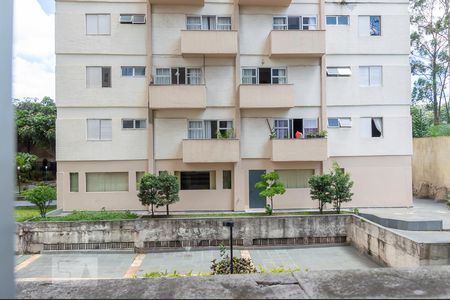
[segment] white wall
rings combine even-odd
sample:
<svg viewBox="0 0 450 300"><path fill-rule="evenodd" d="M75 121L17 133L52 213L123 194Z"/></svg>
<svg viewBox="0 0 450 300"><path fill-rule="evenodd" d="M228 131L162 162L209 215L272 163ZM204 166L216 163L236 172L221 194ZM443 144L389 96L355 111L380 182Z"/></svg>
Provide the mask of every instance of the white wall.
<svg viewBox="0 0 450 300"><path fill-rule="evenodd" d="M56 1L55 27L56 31L55 50L57 54L83 53L86 54L121 54L146 55L146 44L147 25L143 24L120 24L119 19L120 14L146 14L146 6L145 1L132 1L136 3L125 3L128 1L120 1L124 3L98 2L91 1L85 2L68 2ZM111 14L111 35L86 35L86 14L98 14Z"/></svg>
<svg viewBox="0 0 450 300"><path fill-rule="evenodd" d="M83 160L87 161L116 160L143 160L147 158L148 129L140 129L136 130L122 129L121 119L125 118L148 119L148 114L146 109L132 108L59 108L56 126L56 145L57 161L70 161ZM112 141L87 141L87 123L86 119L112 119Z"/></svg>
<svg viewBox="0 0 450 300"><path fill-rule="evenodd" d="M56 102L58 107L75 107L79 106L84 107L97 107L101 106L112 107L122 107L126 106L139 107L148 107L148 98L145 77L122 77L121 66L146 66L146 56L106 55L57 55L56 64ZM86 66L110 66L112 74L111 77L111 88L86 88Z"/></svg>

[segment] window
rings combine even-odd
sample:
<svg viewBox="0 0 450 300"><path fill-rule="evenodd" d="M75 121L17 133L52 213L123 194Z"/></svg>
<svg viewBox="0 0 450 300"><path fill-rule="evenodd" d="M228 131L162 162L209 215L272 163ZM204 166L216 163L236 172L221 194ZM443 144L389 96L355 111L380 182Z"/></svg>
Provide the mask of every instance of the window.
<svg viewBox="0 0 450 300"><path fill-rule="evenodd" d="M96 173L86 173L86 192L113 192L128 191L128 172L98 172Z"/></svg>
<svg viewBox="0 0 450 300"><path fill-rule="evenodd" d="M140 185L140 181L145 174L145 172L143 171L139 171L137 172L136 173L136 190L139 191Z"/></svg>
<svg viewBox="0 0 450 300"><path fill-rule="evenodd" d="M310 177L314 175L314 170L312 169L301 169L297 170L276 170L280 177L280 181L284 184L287 189L296 188L308 188L309 186L308 181Z"/></svg>
<svg viewBox="0 0 450 300"><path fill-rule="evenodd" d="M317 16L273 16L273 29L276 30L317 30Z"/></svg>
<svg viewBox="0 0 450 300"><path fill-rule="evenodd" d="M70 173L70 192L79 192L79 174L77 173Z"/></svg>
<svg viewBox="0 0 450 300"><path fill-rule="evenodd" d="M146 21L145 16L144 14L121 14L120 17L120 23L123 24L145 24Z"/></svg>
<svg viewBox="0 0 450 300"><path fill-rule="evenodd" d="M304 118L306 119L274 119L274 125L275 135L277 139L290 139L294 138L297 131L301 133L303 138L306 138L308 134L313 134L318 133L318 119L310 119Z"/></svg>
<svg viewBox="0 0 450 300"><path fill-rule="evenodd" d="M381 16L359 16L359 35L362 36L381 36Z"/></svg>
<svg viewBox="0 0 450 300"><path fill-rule="evenodd" d="M223 189L231 189L232 187L232 174L231 170L223 170Z"/></svg>
<svg viewBox="0 0 450 300"><path fill-rule="evenodd" d="M383 119L380 117L373 117L367 118L361 118L361 136L364 138L379 138L383 136Z"/></svg>
<svg viewBox="0 0 450 300"><path fill-rule="evenodd" d="M126 66L122 66L121 68L122 72L122 76L127 76L136 77L141 76L139 77L145 76L145 67L140 67Z"/></svg>
<svg viewBox="0 0 450 300"><path fill-rule="evenodd" d="M110 33L110 15L108 14L87 14L86 17L86 34L91 35L109 35Z"/></svg>
<svg viewBox="0 0 450 300"><path fill-rule="evenodd" d="M146 120L144 119L123 119L122 122L122 128L125 129L144 129L147 127Z"/></svg>
<svg viewBox="0 0 450 300"><path fill-rule="evenodd" d="M88 119L87 122L87 139L90 140L111 140L112 138L112 120L110 119Z"/></svg>
<svg viewBox="0 0 450 300"><path fill-rule="evenodd" d="M231 17L225 16L205 15L203 16L187 16L186 20L187 30L219 30L230 31L232 26Z"/></svg>
<svg viewBox="0 0 450 300"><path fill-rule="evenodd" d="M378 87L382 85L382 67L380 66L362 66L360 67L359 68L359 75L360 86L365 87Z"/></svg>
<svg viewBox="0 0 450 300"><path fill-rule="evenodd" d="M211 190L216 189L216 171L191 171L187 172L181 171L183 172L175 172L175 176L179 177L180 187L181 190Z"/></svg>
<svg viewBox="0 0 450 300"><path fill-rule="evenodd" d="M86 87L89 88L102 88L111 87L111 67L86 67Z"/></svg>
<svg viewBox="0 0 450 300"><path fill-rule="evenodd" d="M202 68L194 68L177 67L173 68L157 68L156 71L155 85L168 85L172 84L175 85L184 84L197 85L202 83Z"/></svg>
<svg viewBox="0 0 450 300"><path fill-rule="evenodd" d="M188 120L188 139L214 139L218 138L219 131L222 138L233 138L232 134L233 126L233 121L223 120Z"/></svg>
<svg viewBox="0 0 450 300"><path fill-rule="evenodd" d="M265 68L247 67L243 67L242 70L242 84L287 84L287 68Z"/></svg>
<svg viewBox="0 0 450 300"><path fill-rule="evenodd" d="M352 74L351 68L349 67L327 67L327 76L330 77L350 77Z"/></svg>
<svg viewBox="0 0 450 300"><path fill-rule="evenodd" d="M327 25L349 25L349 16L345 15L332 15L326 17L326 21Z"/></svg>
<svg viewBox="0 0 450 300"><path fill-rule="evenodd" d="M352 122L351 118L347 117L343 118L328 118L328 127L331 128L351 128L352 126Z"/></svg>

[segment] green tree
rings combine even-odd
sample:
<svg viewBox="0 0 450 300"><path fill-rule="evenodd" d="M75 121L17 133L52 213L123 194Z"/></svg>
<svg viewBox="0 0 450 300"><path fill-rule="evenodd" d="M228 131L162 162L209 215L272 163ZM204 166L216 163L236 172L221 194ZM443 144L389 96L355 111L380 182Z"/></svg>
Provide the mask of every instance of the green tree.
<svg viewBox="0 0 450 300"><path fill-rule="evenodd" d="M43 184L31 189L26 191L22 193L26 199L37 206L40 212L41 217L45 217L51 202L51 200L56 200L56 188Z"/></svg>
<svg viewBox="0 0 450 300"><path fill-rule="evenodd" d="M339 163L333 162L333 168L331 173L332 181L332 192L333 204L335 209L337 213L340 213L342 203L347 202L351 202L353 194L351 190L354 184L354 183L350 178L350 174L345 172L338 164Z"/></svg>
<svg viewBox="0 0 450 300"><path fill-rule="evenodd" d="M49 97L45 97L40 101L33 98L27 98L23 100L15 100L16 117L17 139L18 143L27 146L27 152L30 152L33 145L37 145L48 149L52 152L54 152L55 146L55 137L56 107L54 101Z"/></svg>
<svg viewBox="0 0 450 300"><path fill-rule="evenodd" d="M162 206L166 206L166 211L168 217L169 215L169 205L170 205L179 201L179 186L177 177L175 176L164 173L158 176L158 196L157 207Z"/></svg>
<svg viewBox="0 0 450 300"><path fill-rule="evenodd" d="M434 126L440 124L440 113L442 104L448 106L445 89L446 90L449 74L448 70L449 64L448 42L446 39L449 30L448 23L448 10L446 11L444 5L445 0L415 0L411 2L411 56L412 73L416 78L414 84L412 97L414 102L422 102L427 104L432 109Z"/></svg>
<svg viewBox="0 0 450 300"><path fill-rule="evenodd" d="M22 180L23 179L23 175L28 174L32 170L34 162L37 160L37 156L27 153L20 152L16 154L16 159L17 177L19 189L19 194Z"/></svg>
<svg viewBox="0 0 450 300"><path fill-rule="evenodd" d="M270 209L266 209L267 213L271 214L273 209L273 199L276 195L280 195L285 194L286 190L283 183L279 181L279 174L276 171L272 172L266 173L260 176L262 180L256 183L255 186L258 189L262 189L262 191L258 194L262 197L266 197L270 199Z"/></svg>
<svg viewBox="0 0 450 300"><path fill-rule="evenodd" d="M138 197L141 203L145 206L151 206L151 213L154 217L154 206L158 204L159 199L158 195L159 191L159 182L158 177L150 173L146 173L140 180L139 185L139 190Z"/></svg>
<svg viewBox="0 0 450 300"><path fill-rule="evenodd" d="M411 106L412 127L412 131L413 137L424 137L428 135L428 132L430 127L430 123L425 113L422 109L417 106Z"/></svg>
<svg viewBox="0 0 450 300"><path fill-rule="evenodd" d="M332 203L333 199L333 194L332 183L333 179L330 174L324 174L322 175L315 175L310 177L308 181L310 188L310 194L312 199L319 201L319 210L322 215L324 206L328 203Z"/></svg>

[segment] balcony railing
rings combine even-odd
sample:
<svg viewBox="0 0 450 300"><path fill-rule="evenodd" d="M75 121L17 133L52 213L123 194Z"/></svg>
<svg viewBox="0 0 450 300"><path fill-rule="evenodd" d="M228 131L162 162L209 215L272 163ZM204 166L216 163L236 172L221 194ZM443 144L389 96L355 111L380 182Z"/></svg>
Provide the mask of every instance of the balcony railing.
<svg viewBox="0 0 450 300"><path fill-rule="evenodd" d="M149 88L149 108L152 109L202 109L206 108L206 85L151 85Z"/></svg>
<svg viewBox="0 0 450 300"><path fill-rule="evenodd" d="M183 30L181 33L181 54L185 56L196 55L219 56L217 57L230 56L236 56L238 49L238 44L237 33L236 31L208 30Z"/></svg>
<svg viewBox="0 0 450 300"><path fill-rule="evenodd" d="M285 7L290 5L292 1L293 0L239 0L239 5L246 6L264 6L281 7L279 6Z"/></svg>
<svg viewBox="0 0 450 300"><path fill-rule="evenodd" d="M328 146L326 138L309 138L305 139L271 139L272 147L272 161L278 162L301 161L323 161L327 160L328 156Z"/></svg>
<svg viewBox="0 0 450 300"><path fill-rule="evenodd" d="M183 163L220 163L235 162L239 161L240 153L239 144L239 140L235 139L197 139L199 140L191 139L184 140L182 145L183 159Z"/></svg>
<svg viewBox="0 0 450 300"><path fill-rule="evenodd" d="M326 51L325 38L325 30L272 30L269 38L270 48L270 56L287 57L320 57L324 55Z"/></svg>
<svg viewBox="0 0 450 300"><path fill-rule="evenodd" d="M289 108L294 107L294 86L291 84L270 84L248 85L244 85L240 84L239 90L240 108Z"/></svg>
<svg viewBox="0 0 450 300"><path fill-rule="evenodd" d="M150 5L151 4L166 5L189 5L200 6L204 6L204 0L149 0Z"/></svg>

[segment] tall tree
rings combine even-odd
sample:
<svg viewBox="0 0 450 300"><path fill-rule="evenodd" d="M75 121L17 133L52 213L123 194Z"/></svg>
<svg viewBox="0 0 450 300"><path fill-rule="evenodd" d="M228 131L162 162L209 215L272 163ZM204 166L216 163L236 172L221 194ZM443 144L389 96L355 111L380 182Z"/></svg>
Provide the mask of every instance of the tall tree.
<svg viewBox="0 0 450 300"><path fill-rule="evenodd" d="M45 97L40 101L34 98L28 98L21 100L15 100L14 102L16 110L16 117L17 137L18 143L27 146L27 152L30 152L33 145L38 145L48 149L52 152L54 152L55 146L55 136L56 106L53 100L49 97Z"/></svg>
<svg viewBox="0 0 450 300"><path fill-rule="evenodd" d="M445 15L444 16L444 27L445 25L447 31L445 36L444 34L444 36L447 42L447 50L448 66L447 64L448 70L448 74L450 74L450 0L440 0L442 5L444 8ZM445 109L447 121L447 124L450 124L450 80L448 80L448 94L443 96L445 96L444 101L445 99Z"/></svg>
<svg viewBox="0 0 450 300"><path fill-rule="evenodd" d="M423 102L429 105L433 112L433 123L437 126L440 122L440 112L443 101L447 104L446 89L449 75L448 68L449 63L448 52L448 45L445 36L448 30L446 23L446 18L447 14L444 9L443 4L446 0L411 0L411 26L412 30L411 37L411 62L412 72L416 79L414 84L413 93L413 101L418 102Z"/></svg>

